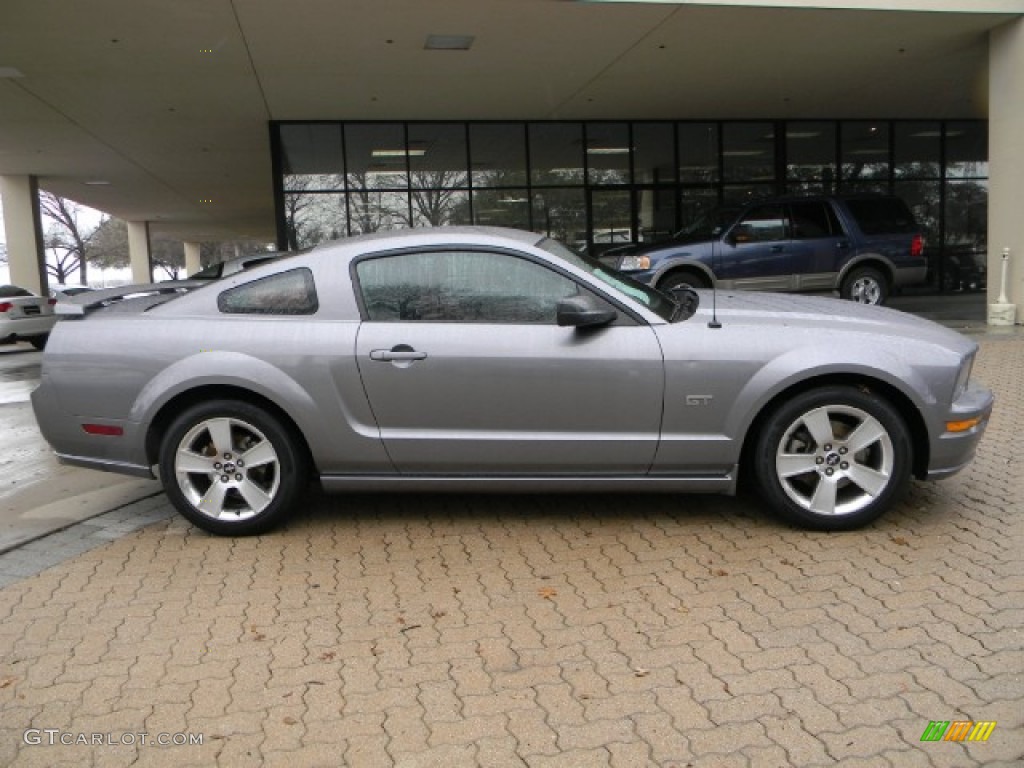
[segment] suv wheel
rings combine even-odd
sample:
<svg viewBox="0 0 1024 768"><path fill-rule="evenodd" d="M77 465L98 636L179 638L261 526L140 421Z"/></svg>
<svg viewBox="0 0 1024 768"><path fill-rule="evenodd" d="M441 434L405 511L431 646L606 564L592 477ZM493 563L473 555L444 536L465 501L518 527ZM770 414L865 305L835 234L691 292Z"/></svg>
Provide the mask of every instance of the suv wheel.
<svg viewBox="0 0 1024 768"><path fill-rule="evenodd" d="M840 290L840 294L842 298L859 303L871 305L882 305L888 297L889 291L888 282L885 277L878 269L871 267L861 267L853 269L843 282Z"/></svg>
<svg viewBox="0 0 1024 768"><path fill-rule="evenodd" d="M663 292L670 293L675 290L683 288L698 289L705 289L710 288L710 281L703 275L691 270L681 270L667 274L658 284L657 288Z"/></svg>

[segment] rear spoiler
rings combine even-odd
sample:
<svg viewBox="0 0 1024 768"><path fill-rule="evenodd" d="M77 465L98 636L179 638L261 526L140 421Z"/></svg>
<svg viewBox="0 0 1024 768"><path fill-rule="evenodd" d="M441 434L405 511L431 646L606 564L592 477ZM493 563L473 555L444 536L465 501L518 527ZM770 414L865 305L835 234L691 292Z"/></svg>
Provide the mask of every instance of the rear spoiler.
<svg viewBox="0 0 1024 768"><path fill-rule="evenodd" d="M146 295L184 293L199 287L210 284L210 280L181 280L157 283L125 285L113 288L85 292L72 296L61 298L55 306L55 314L65 316L81 316L94 309L124 300Z"/></svg>

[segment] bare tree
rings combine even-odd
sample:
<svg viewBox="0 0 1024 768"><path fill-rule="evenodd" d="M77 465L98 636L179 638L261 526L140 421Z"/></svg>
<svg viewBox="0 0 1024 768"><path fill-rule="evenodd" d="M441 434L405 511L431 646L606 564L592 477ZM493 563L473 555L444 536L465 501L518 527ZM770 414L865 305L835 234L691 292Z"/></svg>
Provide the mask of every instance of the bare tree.
<svg viewBox="0 0 1024 768"><path fill-rule="evenodd" d="M86 262L88 241L92 233L84 232L79 221L82 207L73 202L47 192L40 192L39 203L41 214L51 221L44 234L44 247L52 256L52 263L48 262L46 266L47 272L61 284L66 283L68 278L75 270L79 270L81 283L86 284Z"/></svg>

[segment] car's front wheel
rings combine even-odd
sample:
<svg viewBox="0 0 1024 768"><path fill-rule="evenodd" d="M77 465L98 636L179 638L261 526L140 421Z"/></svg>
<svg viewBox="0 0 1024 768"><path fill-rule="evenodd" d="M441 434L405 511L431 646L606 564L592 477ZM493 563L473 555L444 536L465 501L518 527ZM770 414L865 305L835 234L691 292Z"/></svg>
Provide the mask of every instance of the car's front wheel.
<svg viewBox="0 0 1024 768"><path fill-rule="evenodd" d="M305 455L291 431L276 416L250 403L230 400L216 400L189 407L168 428L161 443L159 459L161 479L168 497L183 516L200 528L220 535L248 535L262 533L279 524L301 496L308 479Z"/></svg>
<svg viewBox="0 0 1024 768"><path fill-rule="evenodd" d="M844 386L830 386L802 393L785 402L768 416L758 436L753 461L758 486L773 508L783 517L805 527L821 530L848 530L867 524L881 515L898 497L908 483L912 462L912 447L906 423L889 401L871 392Z"/></svg>

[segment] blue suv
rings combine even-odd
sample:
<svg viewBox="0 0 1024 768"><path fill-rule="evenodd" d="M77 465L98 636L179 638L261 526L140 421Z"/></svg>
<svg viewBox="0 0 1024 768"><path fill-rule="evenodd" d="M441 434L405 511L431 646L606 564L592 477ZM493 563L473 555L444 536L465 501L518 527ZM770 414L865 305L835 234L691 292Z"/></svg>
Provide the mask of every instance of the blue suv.
<svg viewBox="0 0 1024 768"><path fill-rule="evenodd" d="M716 210L668 241L615 250L617 269L667 292L680 287L738 289L788 292L837 291L841 297L865 304L882 304L894 288L924 282L928 274L922 233L907 205L897 197L880 194L774 198L738 208Z"/></svg>

